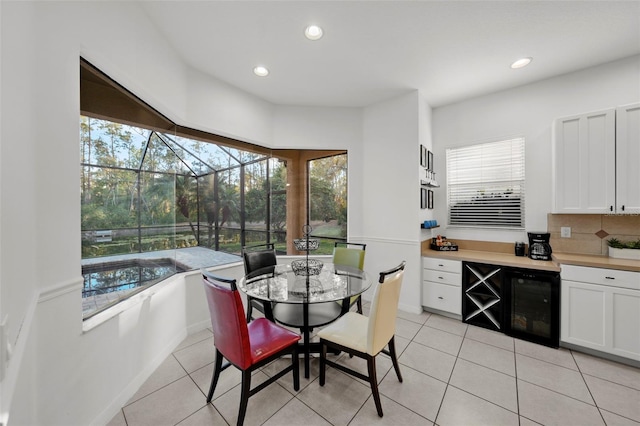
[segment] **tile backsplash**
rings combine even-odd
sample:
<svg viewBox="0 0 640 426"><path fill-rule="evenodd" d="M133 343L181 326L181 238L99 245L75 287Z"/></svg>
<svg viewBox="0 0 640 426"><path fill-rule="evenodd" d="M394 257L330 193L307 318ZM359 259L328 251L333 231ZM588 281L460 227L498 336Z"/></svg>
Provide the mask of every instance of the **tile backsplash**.
<svg viewBox="0 0 640 426"><path fill-rule="evenodd" d="M614 238L623 241L635 241L640 239L640 215L612 215L578 214L548 214L548 231L551 235L550 243L554 252L600 255L608 255L607 239ZM561 238L561 227L571 227L571 238Z"/></svg>

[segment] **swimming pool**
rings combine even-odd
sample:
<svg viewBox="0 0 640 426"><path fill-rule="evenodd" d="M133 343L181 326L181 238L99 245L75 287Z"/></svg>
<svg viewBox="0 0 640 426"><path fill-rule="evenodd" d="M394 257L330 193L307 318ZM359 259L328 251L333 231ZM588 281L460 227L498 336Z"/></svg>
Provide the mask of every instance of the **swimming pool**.
<svg viewBox="0 0 640 426"><path fill-rule="evenodd" d="M97 264L83 265L82 270L84 281L82 293L83 303L83 316L86 318L116 303L177 273L184 272L189 269L169 258L160 258L158 259L133 259L101 263Z"/></svg>

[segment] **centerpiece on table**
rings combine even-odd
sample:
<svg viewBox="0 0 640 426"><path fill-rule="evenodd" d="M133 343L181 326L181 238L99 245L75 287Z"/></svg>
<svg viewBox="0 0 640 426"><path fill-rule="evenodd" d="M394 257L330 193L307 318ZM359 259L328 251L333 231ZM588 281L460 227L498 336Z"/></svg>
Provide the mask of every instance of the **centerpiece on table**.
<svg viewBox="0 0 640 426"><path fill-rule="evenodd" d="M309 252L313 250L317 250L319 246L319 240L315 238L311 238L310 236L312 229L308 224L303 227L303 238L294 239L294 244L297 250L306 252L306 258L292 261L291 266L295 275L304 276L319 275L324 265L322 261L315 259L309 259Z"/></svg>

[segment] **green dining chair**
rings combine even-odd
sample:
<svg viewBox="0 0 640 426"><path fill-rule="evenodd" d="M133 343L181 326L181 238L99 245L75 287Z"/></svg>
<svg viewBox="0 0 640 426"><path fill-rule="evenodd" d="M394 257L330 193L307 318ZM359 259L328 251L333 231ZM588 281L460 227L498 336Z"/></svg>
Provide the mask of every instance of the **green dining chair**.
<svg viewBox="0 0 640 426"><path fill-rule="evenodd" d="M367 244L343 242L335 242L333 254L333 264L338 265L350 266L362 270L364 269L364 265L366 245ZM358 313L362 314L362 302L361 295L357 295L352 297L349 302L349 308L356 304Z"/></svg>

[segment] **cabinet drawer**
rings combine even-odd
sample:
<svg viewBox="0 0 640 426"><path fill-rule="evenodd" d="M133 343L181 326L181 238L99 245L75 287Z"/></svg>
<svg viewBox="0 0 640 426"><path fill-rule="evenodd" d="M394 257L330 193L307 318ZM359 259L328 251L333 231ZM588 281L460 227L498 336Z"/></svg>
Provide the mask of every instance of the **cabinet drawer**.
<svg viewBox="0 0 640 426"><path fill-rule="evenodd" d="M461 287L457 287L429 282L424 282L422 292L422 302L423 306L460 315L461 313Z"/></svg>
<svg viewBox="0 0 640 426"><path fill-rule="evenodd" d="M438 271L427 269L423 269L423 280L443 284L453 285L454 286L461 287L461 274L457 273L446 272Z"/></svg>
<svg viewBox="0 0 640 426"><path fill-rule="evenodd" d="M561 274L562 281L563 280L604 285L631 289L640 290L640 273L636 272L599 268L568 265L562 265Z"/></svg>
<svg viewBox="0 0 640 426"><path fill-rule="evenodd" d="M457 260L442 259L427 257L423 257L423 268L441 271L456 273L460 274L462 270L462 262Z"/></svg>

